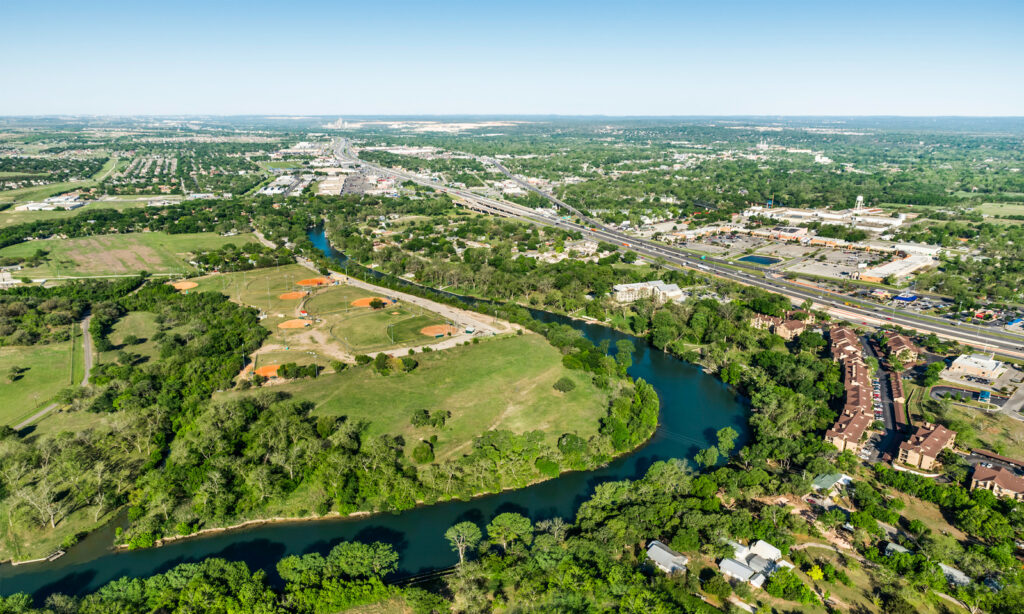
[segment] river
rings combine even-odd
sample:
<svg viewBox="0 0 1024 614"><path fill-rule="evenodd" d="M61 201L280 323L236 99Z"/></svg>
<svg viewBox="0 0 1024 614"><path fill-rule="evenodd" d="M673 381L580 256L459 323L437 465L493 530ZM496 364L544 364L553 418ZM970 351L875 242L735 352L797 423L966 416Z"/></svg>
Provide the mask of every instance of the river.
<svg viewBox="0 0 1024 614"><path fill-rule="evenodd" d="M728 425L740 432L740 446L748 435L746 403L724 384L692 365L672 357L640 339L609 328L543 312L533 312L539 319L569 323L595 343L630 339L637 348L629 375L648 381L658 392L662 404L658 431L644 446L598 470L569 473L527 488L473 499L423 506L402 512L355 518L338 518L259 525L172 542L160 548L121 552L110 551L114 531L111 525L90 535L55 562L0 566L0 595L27 592L40 599L53 592L83 594L121 576L142 577L166 571L176 565L212 557L245 562L253 569L266 569L272 582L277 580L274 564L285 555L327 551L341 540L385 541L393 544L400 555L399 577L451 566L458 559L442 535L449 526L468 519L483 525L500 512L518 512L537 520L559 516L571 521L578 507L600 482L641 477L656 460L691 457L696 451L715 442L715 431ZM309 233L315 245L331 258L344 259L329 244L321 229Z"/></svg>

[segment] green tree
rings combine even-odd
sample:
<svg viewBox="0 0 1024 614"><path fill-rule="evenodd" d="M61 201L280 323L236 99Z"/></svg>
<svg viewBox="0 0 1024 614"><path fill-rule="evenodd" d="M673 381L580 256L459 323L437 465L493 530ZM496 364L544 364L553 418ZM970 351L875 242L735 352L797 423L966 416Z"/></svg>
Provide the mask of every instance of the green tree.
<svg viewBox="0 0 1024 614"><path fill-rule="evenodd" d="M500 544L504 552L508 552L509 546L520 540L525 546L532 543L533 528L530 520L520 514L508 512L497 515L487 526L487 534L490 539Z"/></svg>
<svg viewBox="0 0 1024 614"><path fill-rule="evenodd" d="M482 535L480 528L474 523L467 521L451 526L445 533L445 537L449 542L454 550L458 553L460 565L464 564L465 558L465 554L467 550L475 547L480 542Z"/></svg>

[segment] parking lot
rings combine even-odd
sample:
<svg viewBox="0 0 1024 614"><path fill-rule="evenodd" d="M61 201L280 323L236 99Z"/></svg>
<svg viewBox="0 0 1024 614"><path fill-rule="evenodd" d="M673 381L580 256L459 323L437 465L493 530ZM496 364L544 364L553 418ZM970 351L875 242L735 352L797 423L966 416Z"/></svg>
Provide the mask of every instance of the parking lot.
<svg viewBox="0 0 1024 614"><path fill-rule="evenodd" d="M837 249L821 248L813 255L787 268L789 271L811 275L844 279L852 279L856 277L862 263L866 265L880 258L880 254L853 250L846 251Z"/></svg>

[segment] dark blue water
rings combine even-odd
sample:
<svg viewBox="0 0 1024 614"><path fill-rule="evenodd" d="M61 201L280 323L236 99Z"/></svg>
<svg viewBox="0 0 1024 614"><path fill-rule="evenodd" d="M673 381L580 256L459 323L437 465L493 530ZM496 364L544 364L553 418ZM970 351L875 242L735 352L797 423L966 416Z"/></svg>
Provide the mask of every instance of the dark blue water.
<svg viewBox="0 0 1024 614"><path fill-rule="evenodd" d="M174 542L161 548L117 553L110 551L112 528L95 533L53 563L0 567L0 595L28 591L39 598L53 592L84 593L121 576L143 577L164 571L178 564L215 556L245 562L252 568L264 568L274 577L274 564L285 555L325 551L341 540L381 540L394 544L401 557L399 575L410 575L453 565L457 559L443 536L445 529L466 519L484 524L499 513L514 511L538 520L558 516L569 519L600 482L641 477L653 462L675 457L684 458L715 442L715 431L729 425L747 439L747 406L725 385L692 366L652 347L644 340L607 328L543 312L534 312L545 320L569 323L596 344L608 339L613 349L620 338L632 341L637 349L629 374L653 384L662 401L659 430L645 446L594 471L572 473L520 490L486 496L464 502L450 502L364 518L318 520L257 526ZM329 256L338 257L320 230L309 237Z"/></svg>
<svg viewBox="0 0 1024 614"><path fill-rule="evenodd" d="M748 255L737 260L741 262L748 262L766 266L775 264L781 262L781 259L764 256Z"/></svg>

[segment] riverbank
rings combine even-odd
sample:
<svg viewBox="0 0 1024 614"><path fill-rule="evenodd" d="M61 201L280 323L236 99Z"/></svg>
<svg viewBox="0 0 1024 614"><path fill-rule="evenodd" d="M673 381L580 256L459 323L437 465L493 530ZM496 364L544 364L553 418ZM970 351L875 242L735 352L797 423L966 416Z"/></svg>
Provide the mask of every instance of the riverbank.
<svg viewBox="0 0 1024 614"><path fill-rule="evenodd" d="M251 570L262 570L275 579L277 561L287 556L327 551L329 545L341 541L383 541L395 545L401 554L397 579L452 566L458 559L443 535L450 526L470 518L485 523L502 512L517 511L536 521L553 518L571 519L600 482L640 479L654 462L676 458L692 458L695 453L715 443L714 433L727 425L740 432L740 441L749 436L748 405L720 380L706 376L699 368L656 349L645 340L599 324L534 310L533 317L544 323L570 324L587 339L597 345L607 342L613 349L618 341L629 341L638 347L628 374L651 384L662 401L657 431L631 453L620 454L590 471L564 471L556 478L541 479L530 486L481 494L470 500L449 500L419 506L400 512L354 517L328 518L320 522L292 518L270 523L262 522L164 541L162 547L113 551L110 547L114 537L98 530L56 561L16 567L0 565L0 593L6 595L18 592L30 593L40 602L55 591L80 596L120 577L146 578L181 562L217 557L246 563Z"/></svg>

